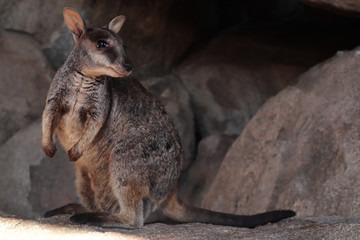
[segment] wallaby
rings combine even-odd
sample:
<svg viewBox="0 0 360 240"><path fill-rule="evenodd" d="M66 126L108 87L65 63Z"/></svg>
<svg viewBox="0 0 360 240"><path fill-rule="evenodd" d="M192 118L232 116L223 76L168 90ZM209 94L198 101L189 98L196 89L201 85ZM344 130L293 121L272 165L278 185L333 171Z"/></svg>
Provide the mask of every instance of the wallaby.
<svg viewBox="0 0 360 240"><path fill-rule="evenodd" d="M117 34L120 30L125 20L124 16L115 17L107 27L91 27L85 24L80 15L72 8L65 8L63 12L66 26L72 32L75 45L66 61L58 70L50 86L42 119L42 143L45 154L50 157L54 156L56 149L54 142L55 131L63 147L67 150L70 161L75 161L78 193L84 206L76 203L64 206L46 213L46 218L58 214L75 214L69 219L73 222L108 227L139 228L149 221L151 213L161 214L175 222L199 222L252 228L256 226L294 216L295 212L288 210L267 212L258 215L244 216L220 213L189 206L177 199L177 186L183 162L183 152L179 137L162 104L137 81L129 77L133 66L125 55L123 42Z"/></svg>

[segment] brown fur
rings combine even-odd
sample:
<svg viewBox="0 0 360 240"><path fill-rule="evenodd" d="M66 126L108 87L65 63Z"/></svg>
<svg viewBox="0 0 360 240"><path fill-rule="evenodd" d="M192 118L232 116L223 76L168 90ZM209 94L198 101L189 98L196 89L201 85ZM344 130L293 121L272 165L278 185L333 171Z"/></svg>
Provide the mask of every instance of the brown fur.
<svg viewBox="0 0 360 240"><path fill-rule="evenodd" d="M97 28L87 27L75 10L65 8L64 13L65 23L73 34L75 46L65 63L57 72L49 89L43 116L42 128L43 134L42 144L44 152L51 158L55 153L54 134L56 133L62 145L68 152L69 160L75 162L78 194L86 208L78 204L71 204L49 212L45 216L50 216L61 213L73 213L71 220L78 223L85 223L108 227L134 228L143 226L151 213L159 212L172 219L181 222L201 222L250 227L278 220L295 215L292 211L282 211L256 216L239 216L213 212L188 206L177 200L177 185L183 160L183 154L179 137L162 104L137 81L128 77L131 70L131 65L125 55L121 39L117 34L126 17L120 16L111 21L108 28Z"/></svg>

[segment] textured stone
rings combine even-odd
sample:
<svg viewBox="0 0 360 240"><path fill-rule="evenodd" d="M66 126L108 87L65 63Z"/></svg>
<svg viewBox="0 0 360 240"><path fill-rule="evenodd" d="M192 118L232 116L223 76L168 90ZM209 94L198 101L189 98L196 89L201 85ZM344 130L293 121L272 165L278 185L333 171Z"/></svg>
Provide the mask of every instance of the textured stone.
<svg viewBox="0 0 360 240"><path fill-rule="evenodd" d="M357 0L299 0L299 2L318 8L325 10L327 10L338 13L346 15L355 17L359 17L360 15L360 2Z"/></svg>
<svg viewBox="0 0 360 240"><path fill-rule="evenodd" d="M164 240L193 239L220 240L226 239L261 240L313 240L317 239L338 240L342 239L351 240L359 239L360 229L360 218L324 217L298 217L286 220L276 224L270 224L253 229L219 226L208 224L184 224L168 225L159 223L146 225L140 229L131 230L117 229L115 228L107 229L82 225L73 225L69 223L68 216L53 217L49 219L26 220L14 217L0 212L0 239L14 240L21 239L51 239L55 240L78 239L96 240L109 239L126 239L131 240L154 239Z"/></svg>
<svg viewBox="0 0 360 240"><path fill-rule="evenodd" d="M184 151L185 156L185 160L183 168L186 168L193 159L195 152L195 127L193 114L190 103L190 99L189 95L180 79L174 75L170 75L159 78L151 78L141 82L146 87L155 95L156 95L165 106L166 110L175 124L175 126L179 133Z"/></svg>
<svg viewBox="0 0 360 240"><path fill-rule="evenodd" d="M54 73L40 49L40 47L33 38L28 35L24 34L7 31L1 31L0 34L0 121L0 145L22 127L27 125L41 115L45 101L47 89Z"/></svg>
<svg viewBox="0 0 360 240"><path fill-rule="evenodd" d="M196 159L183 174L181 178L179 190L179 197L186 202L194 206L199 207L203 207L202 202L205 195L212 184L224 158L229 148L233 142L236 138L236 136L220 135L213 135L201 140L198 145L197 155Z"/></svg>
<svg viewBox="0 0 360 240"><path fill-rule="evenodd" d="M95 25L103 25L108 23L112 17L120 14L125 15L127 19L120 33L127 48L127 52L134 65L133 74L141 79L162 76L169 72L175 62L179 61L196 37L196 33L203 24L209 24L205 21L212 23L214 21L208 13L208 8L204 9L199 6L209 3L203 0L195 2L188 0L182 1L170 0L166 1L160 0L147 1L139 0L125 0L117 1L97 1L93 7L94 11L92 16L91 23ZM108 7L111 3L111 8Z"/></svg>
<svg viewBox="0 0 360 240"><path fill-rule="evenodd" d="M74 175L73 164L69 162L67 155L59 145L58 150L53 159L46 158L42 151L41 140L41 126L40 121L35 121L27 127L23 128L2 145L0 147L0 187L1 191L0 198L0 210L25 217L37 217L43 215L46 211L77 200L74 182Z"/></svg>
<svg viewBox="0 0 360 240"><path fill-rule="evenodd" d="M115 17L121 14L128 18L120 35L128 47L127 52L134 65L133 74L142 79L155 76L160 76L169 72L174 63L178 61L189 47L195 41L197 31L205 25L209 28L215 24L208 25L213 22L212 14L208 14L214 9L206 10L197 6L208 2L203 0L196 3L188 0L180 2L173 0L166 1L160 0L152 1L132 0L113 0L107 1L73 0L58 1L52 0L47 1L37 0L16 0L12 1L0 1L0 20L5 28L26 32L34 35L40 42L44 51L54 67L59 67L66 58L73 46L73 40L70 32L66 29L63 19L62 12L64 7L71 7L77 9L88 24L96 26L105 26ZM189 5L193 7L183 7Z"/></svg>
<svg viewBox="0 0 360 240"><path fill-rule="evenodd" d="M74 0L56 1L52 0L48 1L34 0L29 1L23 0L15 0L13 1L1 1L0 5L2 25L7 29L11 29L26 32L32 34L42 43L49 41L55 31L60 28L65 27L62 18L62 11L64 7L71 6L74 8L82 8L85 0Z"/></svg>
<svg viewBox="0 0 360 240"><path fill-rule="evenodd" d="M347 52L340 52L329 60L316 66L301 76L297 85L286 89L273 98L268 100L253 118L229 150L216 178L204 201L206 207L215 210L237 213L251 213L265 210L286 208L294 210L300 215L329 215L358 216L360 212L360 202L359 198L360 186L359 170L360 162L360 84L359 80L360 70L360 48Z"/></svg>
<svg viewBox="0 0 360 240"><path fill-rule="evenodd" d="M53 66L57 67L63 62L73 46L73 42L71 34L66 28L63 19L62 12L64 7L72 7L78 9L86 20L91 12L91 10L87 0L67 0L61 1L51 0L47 1L37 0L16 0L12 1L0 1L0 20L5 28L24 32L32 34L40 43L42 48L50 60Z"/></svg>
<svg viewBox="0 0 360 240"><path fill-rule="evenodd" d="M247 123L267 99L285 87L295 82L297 77L309 67L324 57L322 51L312 51L313 46L309 46L308 40L295 44L299 33L290 32L286 42L282 41L281 29L273 28L271 29L257 29L257 32L250 31L232 32L224 35L215 40L202 50L184 62L177 70L190 94L201 138L211 135L226 134L240 134Z"/></svg>

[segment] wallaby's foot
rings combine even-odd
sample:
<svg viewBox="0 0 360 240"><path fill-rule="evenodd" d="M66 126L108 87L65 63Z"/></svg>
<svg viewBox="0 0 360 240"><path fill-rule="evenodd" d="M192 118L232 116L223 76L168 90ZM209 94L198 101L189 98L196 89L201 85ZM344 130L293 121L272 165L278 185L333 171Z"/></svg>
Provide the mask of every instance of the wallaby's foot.
<svg viewBox="0 0 360 240"><path fill-rule="evenodd" d="M73 215L74 214L78 214L82 213L87 212L86 208L80 204L76 203L71 203L64 206L54 209L50 211L46 212L44 216L45 218L50 217L57 215L64 214L69 214Z"/></svg>
<svg viewBox="0 0 360 240"><path fill-rule="evenodd" d="M69 160L74 162L78 160L82 155L82 154L81 150L80 152L77 146L77 144L75 144L68 152L68 154Z"/></svg>
<svg viewBox="0 0 360 240"><path fill-rule="evenodd" d="M43 145L43 150L46 155L51 158L55 155L57 149L56 148L55 144L53 143L48 143L50 144Z"/></svg>
<svg viewBox="0 0 360 240"><path fill-rule="evenodd" d="M142 224L140 225L131 224L127 223L125 224L118 218L107 213L103 212L86 212L84 213L76 214L71 217L70 221L77 224L87 224L87 225L103 227L108 228L118 228L133 229L137 228L142 227Z"/></svg>
<svg viewBox="0 0 360 240"><path fill-rule="evenodd" d="M76 214L74 215L70 218L71 222L80 224L97 225L95 226L101 225L101 223L106 221L110 215L108 213L100 212L84 212L86 213L82 213Z"/></svg>

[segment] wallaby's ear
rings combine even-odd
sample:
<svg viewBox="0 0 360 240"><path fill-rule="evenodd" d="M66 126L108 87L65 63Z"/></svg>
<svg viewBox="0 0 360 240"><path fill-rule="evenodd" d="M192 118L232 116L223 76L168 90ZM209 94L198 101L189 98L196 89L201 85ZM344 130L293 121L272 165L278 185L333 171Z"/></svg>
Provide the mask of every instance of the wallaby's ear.
<svg viewBox="0 0 360 240"><path fill-rule="evenodd" d="M74 38L79 38L85 35L85 24L83 20L77 11L71 8L66 7L63 11L63 15L64 17L65 23L68 29L74 34Z"/></svg>
<svg viewBox="0 0 360 240"><path fill-rule="evenodd" d="M108 29L116 33L118 33L122 27L124 22L125 22L126 17L122 15L115 17L109 24Z"/></svg>

